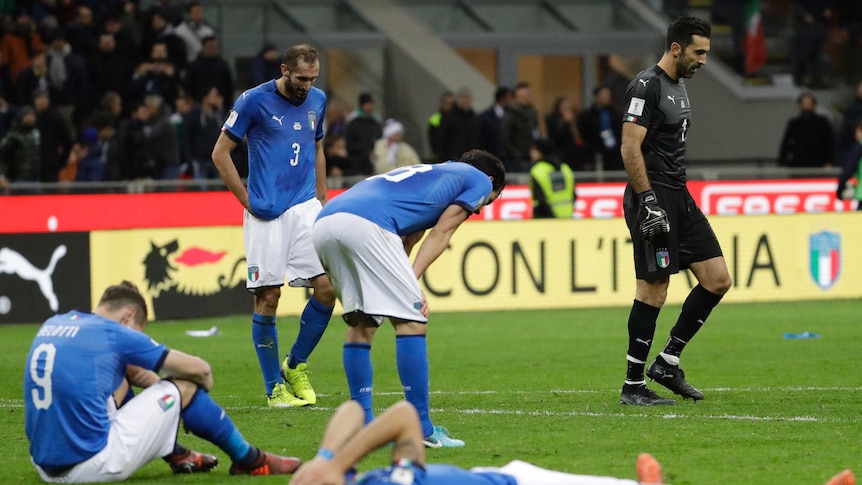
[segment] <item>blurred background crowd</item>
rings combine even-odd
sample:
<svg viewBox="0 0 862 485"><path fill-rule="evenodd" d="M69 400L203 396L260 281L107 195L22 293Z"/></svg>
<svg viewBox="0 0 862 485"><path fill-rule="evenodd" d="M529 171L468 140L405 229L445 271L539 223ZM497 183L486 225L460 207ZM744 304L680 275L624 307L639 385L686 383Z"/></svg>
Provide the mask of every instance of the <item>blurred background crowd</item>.
<svg viewBox="0 0 862 485"><path fill-rule="evenodd" d="M207 18L200 2L104 0L0 0L0 166L7 182L110 181L196 179L219 179L209 155L237 93L280 75L281 55L286 46L266 41L238 76L236 64L223 57L220 34ZM525 82L496 87L491 105L475 106L470 88L428 95L440 98L437 112L428 113L423 146L412 146L405 141L406 122L386 116L371 92L361 92L352 104L329 92L324 145L331 178L368 175L415 163L446 160L474 147L483 148L501 157L510 172L528 172L535 158L530 151L540 144L545 157L579 172L623 170L619 149L624 86L629 76L619 74L616 83L599 83L584 102L563 96L547 98L545 107L534 102L534 88ZM783 67L796 85L814 90L797 98L799 115L789 120L780 146L775 147L777 165L791 167L830 167L856 145L855 128L862 119L862 85L838 105L836 117L818 111L817 92L862 77L862 2L846 0L765 0L758 3L768 37L771 22L792 20L794 56ZM747 0L710 1L712 17L731 27L734 46L728 64L753 83L771 68L765 61L753 69L746 57ZM690 11L690 0L648 1L672 16ZM241 175L248 174L244 148L233 153Z"/></svg>

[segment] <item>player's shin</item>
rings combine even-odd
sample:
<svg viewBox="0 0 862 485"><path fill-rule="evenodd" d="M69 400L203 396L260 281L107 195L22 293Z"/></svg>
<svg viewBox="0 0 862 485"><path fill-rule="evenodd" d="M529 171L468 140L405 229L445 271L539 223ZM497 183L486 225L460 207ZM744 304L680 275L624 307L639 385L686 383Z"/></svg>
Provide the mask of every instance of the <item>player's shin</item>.
<svg viewBox="0 0 862 485"><path fill-rule="evenodd" d="M311 354L318 344L322 337L326 329L332 314L333 308L327 307L312 297L308 301L301 316L299 332L296 341L291 349L288 362L288 366L293 369L300 363L306 362Z"/></svg>
<svg viewBox="0 0 862 485"><path fill-rule="evenodd" d="M626 383L632 384L644 382L644 368L651 346L660 309L634 299L628 322L629 341L627 355L627 362Z"/></svg>
<svg viewBox="0 0 862 485"><path fill-rule="evenodd" d="M343 363L350 393L351 399L360 404L364 411L366 424L372 421L374 417L372 406L373 369L370 355L371 345L366 343L356 343L346 342L343 347Z"/></svg>
<svg viewBox="0 0 862 485"><path fill-rule="evenodd" d="M233 461L238 462L250 458L252 462L257 458L256 453L254 457L247 456L254 450L243 437L222 408L202 389L198 388L188 405L183 411L182 415L186 428L196 435L213 443L225 452Z"/></svg>
<svg viewBox="0 0 862 485"><path fill-rule="evenodd" d="M690 293L684 303L679 317L660 356L670 365L679 365L679 358L684 348L704 324L713 309L723 297L706 290L702 285L697 285Z"/></svg>
<svg viewBox="0 0 862 485"><path fill-rule="evenodd" d="M263 315L255 313L253 317L252 333L253 341L265 383L267 396L271 395L275 386L281 382L278 346L278 336L275 316Z"/></svg>
<svg viewBox="0 0 862 485"><path fill-rule="evenodd" d="M422 335L396 335L396 359L398 372L404 389L406 400L412 404L418 412L424 436L429 436L434 433L434 428L429 415L429 370L427 353L426 336Z"/></svg>

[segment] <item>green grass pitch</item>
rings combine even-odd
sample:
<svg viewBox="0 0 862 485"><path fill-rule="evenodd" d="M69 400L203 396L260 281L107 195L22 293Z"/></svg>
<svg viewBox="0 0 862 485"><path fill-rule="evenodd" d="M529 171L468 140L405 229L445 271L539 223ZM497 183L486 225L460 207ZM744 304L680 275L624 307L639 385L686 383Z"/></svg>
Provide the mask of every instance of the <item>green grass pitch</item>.
<svg viewBox="0 0 862 485"><path fill-rule="evenodd" d="M860 402L862 395L859 361L862 301L834 301L769 304L722 304L683 355L682 363L690 382L704 391L706 398L703 402L680 401L675 407L641 408L620 406L618 398L625 367L627 308L451 314L432 314L429 330L432 419L468 443L462 450L428 450L428 461L466 466L501 465L516 457L546 467L570 472L634 478L634 461L640 451L652 452L662 464L668 484L821 484L844 467L862 473ZM153 337L171 347L201 356L212 364L216 382L212 395L222 404L249 441L266 450L308 458L313 455L324 426L333 409L348 396L340 358L345 326L336 317L311 360L312 382L321 396L315 408L279 410L265 408L262 380L250 338L249 316L205 320L151 323L148 330ZM0 466L3 483L39 483L30 463L23 422L22 379L26 354L36 325L0 326ZM172 477L166 464L157 460L132 476L132 483L235 483L246 479L228 476L229 459L213 445L181 432L182 444L217 454L223 463L209 475ZM388 325L379 331L372 352L375 370L375 408L382 409L401 397L394 357L393 331ZM660 316L651 358L659 351L680 308L666 307ZM297 318L281 318L279 325L283 355L296 334ZM184 330L208 328L217 325L222 335L210 338L185 337ZM784 332L816 331L822 338L806 340L784 340ZM386 451L366 459L366 467L386 464ZM254 478L260 483L287 483L281 478ZM654 383L653 388L665 397L671 393Z"/></svg>

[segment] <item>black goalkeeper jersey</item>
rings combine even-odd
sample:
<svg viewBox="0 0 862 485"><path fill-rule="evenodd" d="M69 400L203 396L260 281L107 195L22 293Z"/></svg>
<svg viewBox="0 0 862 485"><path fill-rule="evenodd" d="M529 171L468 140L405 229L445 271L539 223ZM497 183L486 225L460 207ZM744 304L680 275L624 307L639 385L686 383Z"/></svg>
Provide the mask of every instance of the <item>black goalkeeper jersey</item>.
<svg viewBox="0 0 862 485"><path fill-rule="evenodd" d="M643 126L648 130L641 147L650 184L671 188L684 188L686 181L685 166L685 144L691 124L691 108L683 79L674 82L659 66L655 65L639 73L628 86L626 95L628 107L623 122L633 122Z"/></svg>

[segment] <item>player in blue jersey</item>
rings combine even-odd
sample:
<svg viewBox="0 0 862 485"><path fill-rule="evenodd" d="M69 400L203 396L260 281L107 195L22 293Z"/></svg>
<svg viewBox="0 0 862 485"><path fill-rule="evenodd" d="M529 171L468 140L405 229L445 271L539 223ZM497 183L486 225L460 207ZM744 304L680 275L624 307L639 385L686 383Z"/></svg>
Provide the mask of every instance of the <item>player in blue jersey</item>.
<svg viewBox="0 0 862 485"><path fill-rule="evenodd" d="M403 167L365 179L328 203L319 214L313 230L314 246L344 308L344 320L349 325L343 351L343 361L351 397L362 405L368 422L372 420L372 389L373 373L370 353L372 338L385 317L389 317L396 334L396 363L407 400L418 409L426 445L430 447L461 447L465 442L450 438L447 429L433 425L429 415L429 375L426 343L427 303L417 280L447 247L452 234L467 217L496 199L505 185L505 170L501 161L487 152L474 150L461 155L460 161ZM411 266L409 256L412 249L429 227L430 231Z"/></svg>
<svg viewBox="0 0 862 485"><path fill-rule="evenodd" d="M652 456L644 453L638 457L636 469L638 481L605 477L571 474L544 469L522 461L513 461L501 468L475 468L469 471L455 466L426 464L421 429L415 408L404 400L392 406L372 423L363 428L363 410L355 401L349 401L341 406L331 418L323 436L317 456L299 469L291 480L290 485L324 485L337 484L360 485L633 485L662 484L661 467ZM354 466L364 457L375 450L389 445L392 442L392 466L373 470L357 476Z"/></svg>
<svg viewBox="0 0 862 485"><path fill-rule="evenodd" d="M320 73L317 50L305 44L288 48L281 65L282 77L243 92L236 100L212 153L213 160L224 182L245 208L243 229L248 269L247 289L254 293L253 340L264 379L269 407L303 406L316 403L316 396L308 380L307 360L322 337L331 316L336 297L311 244L311 227L327 196L325 161L322 144L326 97L324 92L312 86ZM302 312L297 340L280 366L275 314L285 278L291 287L312 287L314 292ZM244 136L248 137L249 163L248 188L244 186L229 154Z"/></svg>
<svg viewBox="0 0 862 485"><path fill-rule="evenodd" d="M170 463L183 458L177 456L176 437L180 416L188 430L218 446L233 459L230 474L290 474L301 464L298 459L272 455L248 444L219 405L208 396L213 383L210 365L201 359L166 347L143 334L147 323L147 306L137 288L130 282L106 288L93 314L74 311L52 317L39 328L28 355L24 378L25 426L32 461L43 481L61 483L121 481L152 460L162 456ZM118 409L113 396L123 394L121 384L135 367L145 372L161 372L166 378L152 384Z"/></svg>
<svg viewBox="0 0 862 485"><path fill-rule="evenodd" d="M331 418L324 433L317 456L302 466L294 475L290 485L553 485L659 485L663 483L661 467L657 460L648 453L641 453L636 460L636 480L600 476L572 474L542 468L516 459L501 468L479 467L469 471L455 466L426 464L418 415L412 405L403 401L395 404L373 422L363 428L363 411L356 401L349 401L341 406ZM391 445L391 467L373 469L358 476L355 468L358 462L373 451ZM827 481L825 485L855 485L855 476L851 470L844 470Z"/></svg>

